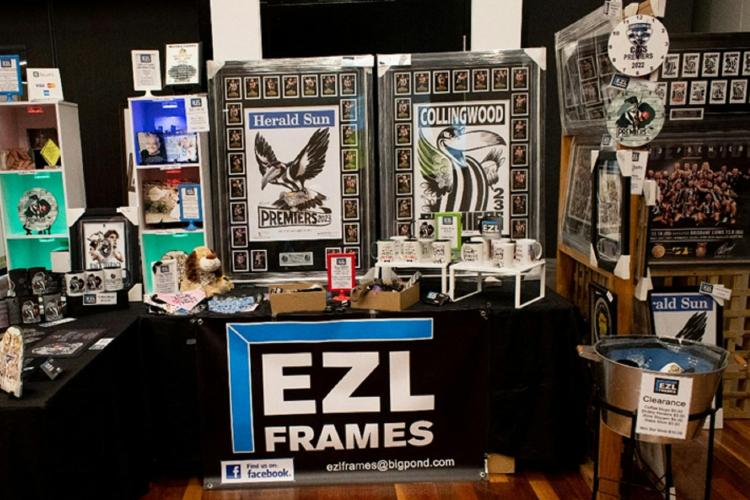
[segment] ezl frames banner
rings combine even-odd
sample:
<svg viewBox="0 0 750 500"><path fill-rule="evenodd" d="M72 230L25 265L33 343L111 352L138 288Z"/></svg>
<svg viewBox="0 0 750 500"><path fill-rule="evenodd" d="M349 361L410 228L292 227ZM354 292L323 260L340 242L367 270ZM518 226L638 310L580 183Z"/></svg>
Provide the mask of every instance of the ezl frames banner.
<svg viewBox="0 0 750 500"><path fill-rule="evenodd" d="M487 359L485 323L477 313L469 321L476 328L462 328L460 342L446 323L427 318L346 320L317 322L205 323L199 341L199 355L218 371L222 366L211 357L226 358L225 373L202 373L201 378L204 410L207 414L204 448L205 486L209 488L266 485L270 483L303 484L342 482L367 482L424 479L478 479L483 466L483 456L486 446ZM216 342L223 337L225 347Z"/></svg>

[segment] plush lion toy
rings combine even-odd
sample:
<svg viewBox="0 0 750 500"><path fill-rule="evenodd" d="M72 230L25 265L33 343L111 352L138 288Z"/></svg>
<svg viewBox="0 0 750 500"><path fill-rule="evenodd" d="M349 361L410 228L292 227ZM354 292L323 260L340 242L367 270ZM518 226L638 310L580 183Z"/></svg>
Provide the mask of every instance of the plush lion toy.
<svg viewBox="0 0 750 500"><path fill-rule="evenodd" d="M221 261L212 250L205 246L195 247L186 260L184 268L184 274L181 279L180 290L184 292L198 289L202 289L209 298L215 295L224 293L232 289L233 285L230 280L223 275L221 269Z"/></svg>

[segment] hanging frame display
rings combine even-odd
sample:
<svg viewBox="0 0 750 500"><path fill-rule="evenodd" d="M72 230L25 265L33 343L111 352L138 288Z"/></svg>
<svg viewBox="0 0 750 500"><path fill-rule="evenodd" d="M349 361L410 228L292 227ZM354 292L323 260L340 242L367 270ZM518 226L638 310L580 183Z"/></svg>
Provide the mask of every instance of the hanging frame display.
<svg viewBox="0 0 750 500"><path fill-rule="evenodd" d="M651 144L646 178L656 182L658 189L656 204L649 209L648 254L649 264L724 264L750 262L750 169L750 134L725 134L720 135L698 134L662 137Z"/></svg>
<svg viewBox="0 0 750 500"><path fill-rule="evenodd" d="M563 212L561 219L560 240L566 245L582 253L587 255L591 246L591 217L592 212L591 175L591 153L599 148L601 137L594 137L576 136L570 145L570 155L568 167L568 175L566 195Z"/></svg>
<svg viewBox="0 0 750 500"><path fill-rule="evenodd" d="M357 255L357 269L367 268L373 236L372 164L371 103L372 56L362 56L225 63L214 75L210 87L216 136L214 149L217 172L215 200L219 221L216 226L215 239L227 274L235 281L278 279L318 275L325 276L325 254L345 252Z"/></svg>
<svg viewBox="0 0 750 500"><path fill-rule="evenodd" d="M410 54L378 56L380 128L381 200L384 208L381 220L382 236L414 234L420 220L434 220L435 214L441 212L461 212L464 236L479 235L481 219L494 216L502 220L502 235L511 237L544 239L541 219L543 130L541 125L544 67L539 61L543 60L543 48L469 53Z"/></svg>
<svg viewBox="0 0 750 500"><path fill-rule="evenodd" d="M626 150L619 154L613 151L595 151L591 152L592 178L591 182L592 194L592 222L590 259L592 264L608 271L623 279L628 279L630 274L629 236L630 192L630 167L623 159L630 152Z"/></svg>

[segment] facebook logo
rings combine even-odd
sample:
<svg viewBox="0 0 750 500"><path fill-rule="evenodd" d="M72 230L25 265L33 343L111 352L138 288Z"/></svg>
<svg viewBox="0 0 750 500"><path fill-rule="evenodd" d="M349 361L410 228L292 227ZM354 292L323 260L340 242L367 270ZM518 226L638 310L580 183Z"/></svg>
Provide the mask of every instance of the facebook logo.
<svg viewBox="0 0 750 500"><path fill-rule="evenodd" d="M235 479L241 479L241 466L235 462L234 464L230 463L231 464L225 464L225 478L230 480Z"/></svg>

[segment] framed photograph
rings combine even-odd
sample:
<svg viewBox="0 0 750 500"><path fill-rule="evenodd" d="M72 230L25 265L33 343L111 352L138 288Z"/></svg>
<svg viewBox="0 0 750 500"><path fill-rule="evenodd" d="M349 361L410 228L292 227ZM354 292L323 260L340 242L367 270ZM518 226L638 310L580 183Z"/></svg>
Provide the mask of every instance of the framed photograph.
<svg viewBox="0 0 750 500"><path fill-rule="evenodd" d="M358 149L342 149L342 171L358 171Z"/></svg>
<svg viewBox="0 0 750 500"><path fill-rule="evenodd" d="M647 178L655 181L661 194L649 213L648 244L649 265L669 264L706 265L750 262L749 221L744 215L750 205L750 169L747 158L747 150L750 139L745 133L725 133L711 135L697 134L679 139L657 139L651 146L647 169Z"/></svg>
<svg viewBox="0 0 750 500"><path fill-rule="evenodd" d="M398 145L406 146L411 145L412 138L411 133L411 124L407 123L399 123L395 125L395 129L396 143Z"/></svg>
<svg viewBox="0 0 750 500"><path fill-rule="evenodd" d="M512 116L528 116L528 93L518 93L512 95Z"/></svg>
<svg viewBox="0 0 750 500"><path fill-rule="evenodd" d="M88 209L70 229L71 243L71 263L74 270L88 270L119 269L124 270L123 277L124 285L128 288L140 280L140 271L137 229L125 216L113 210L107 209Z"/></svg>
<svg viewBox="0 0 750 500"><path fill-rule="evenodd" d="M344 205L343 208L343 220L350 221L355 220L359 220L360 216L359 211L359 198L347 198L343 200Z"/></svg>
<svg viewBox="0 0 750 500"><path fill-rule="evenodd" d="M229 199L245 199L246 195L246 182L244 178L229 178Z"/></svg>
<svg viewBox="0 0 750 500"><path fill-rule="evenodd" d="M242 103L228 103L226 111L226 119L225 123L228 125L243 125Z"/></svg>
<svg viewBox="0 0 750 500"><path fill-rule="evenodd" d="M422 71L418 72L414 72L414 94L430 94L430 81L431 79L429 71Z"/></svg>
<svg viewBox="0 0 750 500"><path fill-rule="evenodd" d="M247 202L230 202L230 209L231 213L230 222L234 224L244 224L248 222L247 215Z"/></svg>
<svg viewBox="0 0 750 500"><path fill-rule="evenodd" d="M514 239L520 239L527 238L528 232L527 219L511 219L511 237Z"/></svg>
<svg viewBox="0 0 750 500"><path fill-rule="evenodd" d="M672 106L684 105L687 101L687 82L683 81L677 81L675 82L671 82L671 88L669 104Z"/></svg>
<svg viewBox="0 0 750 500"><path fill-rule="evenodd" d="M251 271L255 272L268 271L268 265L267 250L251 250Z"/></svg>
<svg viewBox="0 0 750 500"><path fill-rule="evenodd" d="M524 194L512 194L511 197L511 216L523 216L528 215L528 195Z"/></svg>
<svg viewBox="0 0 750 500"><path fill-rule="evenodd" d="M509 90L509 68L506 67L502 68L492 68L492 91L505 91Z"/></svg>
<svg viewBox="0 0 750 500"><path fill-rule="evenodd" d="M344 146L357 146L358 142L357 133L357 125L345 125L341 124L341 144Z"/></svg>
<svg viewBox="0 0 750 500"><path fill-rule="evenodd" d="M413 218L412 204L412 198L397 198L397 219L402 220L407 220Z"/></svg>
<svg viewBox="0 0 750 500"><path fill-rule="evenodd" d="M245 99L251 100L252 99L261 99L261 80L259 76L254 76L252 77L244 77L244 87Z"/></svg>
<svg viewBox="0 0 750 500"><path fill-rule="evenodd" d="M244 150L244 141L243 130L239 128L228 128L226 131L227 145L227 149L232 150Z"/></svg>
<svg viewBox="0 0 750 500"><path fill-rule="evenodd" d="M681 78L696 78L699 76L700 68L700 53L685 53L682 57L682 69Z"/></svg>
<svg viewBox="0 0 750 500"><path fill-rule="evenodd" d="M408 237L411 237L412 233L412 222L396 222L396 235Z"/></svg>
<svg viewBox="0 0 750 500"><path fill-rule="evenodd" d="M246 248L248 245L248 241L247 226L234 226L230 228L231 240L231 246L234 248Z"/></svg>
<svg viewBox="0 0 750 500"><path fill-rule="evenodd" d="M239 78L234 77L230 78L226 78L224 81L225 88L224 89L224 96L225 100L235 100L242 99L242 94L241 79Z"/></svg>
<svg viewBox="0 0 750 500"><path fill-rule="evenodd" d="M343 99L340 101L340 105L341 121L348 122L357 121L356 106L356 99Z"/></svg>
<svg viewBox="0 0 750 500"><path fill-rule="evenodd" d="M513 144L512 147L511 165L515 167L518 166L528 166L528 148L526 144Z"/></svg>
<svg viewBox="0 0 750 500"><path fill-rule="evenodd" d="M737 51L730 52L726 52L723 54L722 71L722 76L738 76L740 72L740 59L741 53Z"/></svg>
<svg viewBox="0 0 750 500"><path fill-rule="evenodd" d="M514 67L512 70L512 90L516 91L519 90L529 90L529 69L526 67ZM593 58L589 58L590 66L588 70L590 73L590 78L596 76L595 68ZM582 73L582 79L586 79ZM580 60L579 62L579 68L580 66Z"/></svg>
<svg viewBox="0 0 750 500"><path fill-rule="evenodd" d="M326 257L331 254L340 253L341 253L341 247L326 247L325 250L325 255Z"/></svg>
<svg viewBox="0 0 750 500"><path fill-rule="evenodd" d="M395 94L398 95L406 95L411 94L411 77L410 73L406 72L398 72L393 75L394 80Z"/></svg>
<svg viewBox="0 0 750 500"><path fill-rule="evenodd" d="M747 99L747 87L748 83L747 79L739 79L730 81L729 100L729 104L745 104Z"/></svg>
<svg viewBox="0 0 750 500"><path fill-rule="evenodd" d="M489 80L489 69L476 69L472 71L472 90L475 92L485 92L489 90L490 83Z"/></svg>
<svg viewBox="0 0 750 500"><path fill-rule="evenodd" d="M591 344L598 342L602 337L617 335L617 297L604 287L592 282L589 285L589 307L590 339Z"/></svg>
<svg viewBox="0 0 750 500"><path fill-rule="evenodd" d="M624 279L629 279L629 267L621 264L621 257L629 255L630 176L624 176L620 167L616 153L612 151L599 151L591 156L595 161L591 175L593 218L591 239L596 260L593 264L610 272Z"/></svg>
<svg viewBox="0 0 750 500"><path fill-rule="evenodd" d="M708 52L703 54L703 59L701 75L703 77L715 77L719 76L719 71L721 62L720 59L720 52Z"/></svg>
<svg viewBox="0 0 750 500"><path fill-rule="evenodd" d="M319 88L319 84L318 75L314 74L306 74L302 75L303 89L302 93L304 97L318 97Z"/></svg>
<svg viewBox="0 0 750 500"><path fill-rule="evenodd" d="M250 261L249 252L246 250L232 250L232 268L233 272L240 272L238 273L246 272L250 270Z"/></svg>
<svg viewBox="0 0 750 500"><path fill-rule="evenodd" d="M296 98L300 97L299 82L299 75L284 75L280 78L282 78L283 86L283 90L282 92L283 98Z"/></svg>
<svg viewBox="0 0 750 500"><path fill-rule="evenodd" d="M511 172L512 181L511 186L512 191L528 191L528 170L524 169L513 169Z"/></svg>
<svg viewBox="0 0 750 500"><path fill-rule="evenodd" d="M361 267L360 256L360 252L359 247L344 247L344 253L349 254L353 254L355 257L355 268L360 269Z"/></svg>
<svg viewBox="0 0 750 500"><path fill-rule="evenodd" d="M453 91L457 93L462 93L469 92L469 70L455 70L452 72L453 82Z"/></svg>
<svg viewBox="0 0 750 500"><path fill-rule="evenodd" d="M340 75L340 94L343 96L353 96L357 95L357 73L345 73Z"/></svg>
<svg viewBox="0 0 750 500"><path fill-rule="evenodd" d="M695 80L690 83L690 90L689 105L705 105L706 103L708 91L707 81L703 80Z"/></svg>
<svg viewBox="0 0 750 500"><path fill-rule="evenodd" d="M663 104L667 104L668 84L667 82L659 82L656 86L655 93L660 99Z"/></svg>
<svg viewBox="0 0 750 500"><path fill-rule="evenodd" d="M405 148L396 148L396 159L397 163L396 166L396 170L412 170L412 153L411 149Z"/></svg>
<svg viewBox="0 0 750 500"><path fill-rule="evenodd" d="M359 196L359 175L355 173L356 174L342 174L342 192L343 196Z"/></svg>
<svg viewBox="0 0 750 500"><path fill-rule="evenodd" d="M722 104L726 103L727 97L727 80L713 80L710 87L709 102L711 104Z"/></svg>
<svg viewBox="0 0 750 500"><path fill-rule="evenodd" d="M396 177L397 191L397 195L408 195L412 194L412 173L399 173Z"/></svg>
<svg viewBox="0 0 750 500"><path fill-rule="evenodd" d="M664 79L671 79L679 77L680 63L680 54L668 54L665 59L662 65L661 77Z"/></svg>
<svg viewBox="0 0 750 500"><path fill-rule="evenodd" d="M229 153L228 155L229 175L245 175L245 154L237 152L235 153Z"/></svg>
<svg viewBox="0 0 750 500"><path fill-rule="evenodd" d="M528 119L524 118L516 119L511 120L511 136L513 141L524 141L528 140Z"/></svg>
<svg viewBox="0 0 750 500"><path fill-rule="evenodd" d="M360 227L359 223L344 223L344 243L348 245L359 244L360 242Z"/></svg>
<svg viewBox="0 0 750 500"><path fill-rule="evenodd" d="M441 93L450 93L450 71L433 71L433 85L434 93L440 94Z"/></svg>
<svg viewBox="0 0 750 500"><path fill-rule="evenodd" d="M398 98L394 100L395 110L395 116L397 121L405 120L410 121L411 119L411 98Z"/></svg>
<svg viewBox="0 0 750 500"><path fill-rule="evenodd" d="M263 95L265 99L278 99L281 97L280 84L280 76L263 76Z"/></svg>
<svg viewBox="0 0 750 500"><path fill-rule="evenodd" d="M321 95L326 96L338 96L337 85L337 74L322 74L321 77Z"/></svg>

